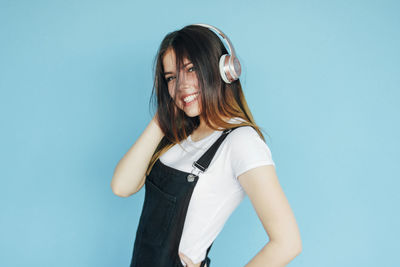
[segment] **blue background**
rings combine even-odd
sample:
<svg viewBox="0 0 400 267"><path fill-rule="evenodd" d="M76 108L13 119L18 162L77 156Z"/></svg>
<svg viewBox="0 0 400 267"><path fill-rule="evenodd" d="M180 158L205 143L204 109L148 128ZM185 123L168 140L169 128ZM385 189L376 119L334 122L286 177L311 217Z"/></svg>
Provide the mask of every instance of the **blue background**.
<svg viewBox="0 0 400 267"><path fill-rule="evenodd" d="M191 23L209 23L222 29L231 39L242 61L243 69L242 83L246 97L257 123L265 130L281 184L295 214L302 235L303 251L289 266L400 266L398 255L400 217L399 213L400 85L400 3L396 1L192 1L11 1L0 0L0 117L1 128L0 247L0 266L128 266L145 190L128 198L117 197L111 192L110 183L116 164L145 128L152 116L148 105L152 83L152 63L158 47L165 34ZM213 266L244 266L269 240L247 197L233 214L216 240L210 253Z"/></svg>

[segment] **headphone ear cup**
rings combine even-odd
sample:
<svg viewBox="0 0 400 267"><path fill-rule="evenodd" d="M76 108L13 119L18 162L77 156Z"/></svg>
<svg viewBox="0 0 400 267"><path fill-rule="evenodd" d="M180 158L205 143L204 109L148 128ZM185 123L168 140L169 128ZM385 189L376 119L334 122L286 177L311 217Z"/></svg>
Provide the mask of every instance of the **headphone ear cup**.
<svg viewBox="0 0 400 267"><path fill-rule="evenodd" d="M227 77L226 69L227 70L229 70L228 66L225 65L226 57L230 57L229 56L228 54L225 54L221 56L219 62L219 69L221 77L225 83L231 83ZM229 61L229 58L228 59Z"/></svg>
<svg viewBox="0 0 400 267"><path fill-rule="evenodd" d="M232 77L234 78L234 80L240 79L239 78L241 74L241 66L239 61L235 56L232 61L231 68L232 66L231 70L234 70L230 73L232 73Z"/></svg>

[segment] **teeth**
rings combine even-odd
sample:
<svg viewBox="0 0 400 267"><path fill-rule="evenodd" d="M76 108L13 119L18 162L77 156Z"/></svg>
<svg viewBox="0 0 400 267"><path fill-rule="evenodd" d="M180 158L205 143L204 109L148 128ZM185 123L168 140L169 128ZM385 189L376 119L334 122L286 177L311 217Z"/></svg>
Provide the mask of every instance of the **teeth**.
<svg viewBox="0 0 400 267"><path fill-rule="evenodd" d="M195 93L195 94L188 96L183 99L183 101L187 103L193 101L198 95L198 93Z"/></svg>

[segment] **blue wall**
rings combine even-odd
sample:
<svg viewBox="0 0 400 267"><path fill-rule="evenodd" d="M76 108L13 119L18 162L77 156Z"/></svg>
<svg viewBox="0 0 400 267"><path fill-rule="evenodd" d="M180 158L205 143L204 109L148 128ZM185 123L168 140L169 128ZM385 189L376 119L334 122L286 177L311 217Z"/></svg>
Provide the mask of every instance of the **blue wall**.
<svg viewBox="0 0 400 267"><path fill-rule="evenodd" d="M160 1L14 1L0 0L0 7L0 147L0 266L128 266L145 190L129 198L120 198L112 194L110 184L114 167L144 129L151 118L148 104L152 83L152 62L159 44L165 34L191 23L205 22L220 27L231 39L241 59L244 70L242 81L246 97L257 122L268 134L267 141L271 149L280 181L295 214L302 235L303 251L290 265L310 267L365 266L400 266L400 261L397 256L400 219L399 211L400 87L400 3L396 1ZM247 197L229 220L209 253L214 266L243 266L255 255L268 239Z"/></svg>

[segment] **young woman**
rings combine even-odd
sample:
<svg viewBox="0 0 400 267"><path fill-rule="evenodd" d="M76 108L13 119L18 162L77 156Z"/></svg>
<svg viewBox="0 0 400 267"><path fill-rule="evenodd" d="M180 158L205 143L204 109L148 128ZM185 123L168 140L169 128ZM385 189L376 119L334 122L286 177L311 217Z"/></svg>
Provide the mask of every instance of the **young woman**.
<svg viewBox="0 0 400 267"><path fill-rule="evenodd" d="M156 96L157 112L142 134L116 166L111 185L113 192L118 196L127 197L137 192L145 185L145 198L134 245L131 267L149 267L211 266L208 251L230 215L247 193L269 237L269 241L245 266L284 266L301 252L301 240L295 218L277 178L270 150L246 103L239 79L241 69L231 42L219 29L207 24L195 24L167 34L160 46L156 60L154 87L152 97ZM226 41L230 55L219 37Z"/></svg>

